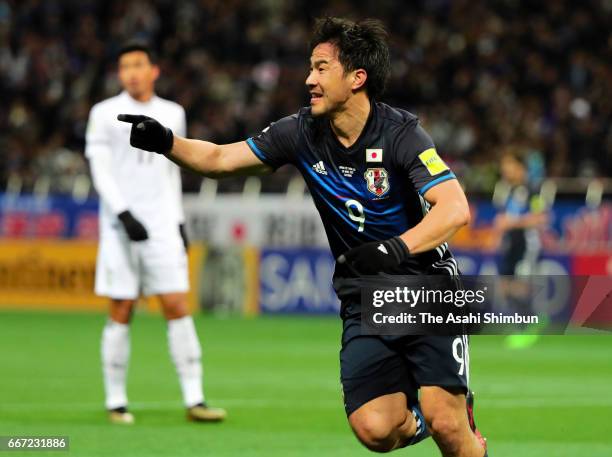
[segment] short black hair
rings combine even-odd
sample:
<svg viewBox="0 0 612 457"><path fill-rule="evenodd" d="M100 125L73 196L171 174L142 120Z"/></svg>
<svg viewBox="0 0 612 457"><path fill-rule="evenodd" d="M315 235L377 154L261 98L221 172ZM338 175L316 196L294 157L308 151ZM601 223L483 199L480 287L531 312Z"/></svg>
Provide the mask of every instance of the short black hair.
<svg viewBox="0 0 612 457"><path fill-rule="evenodd" d="M384 91L390 70L390 56L387 40L388 35L382 23L375 19L366 19L356 22L351 21L347 19L334 17L324 17L316 19L310 45L310 52L318 45L327 42L337 46L339 54L339 60L345 71L351 71L361 68L367 72L366 89L369 97L377 99Z"/></svg>
<svg viewBox="0 0 612 457"><path fill-rule="evenodd" d="M157 58L154 52L150 46L146 42L140 41L130 41L123 44L119 49L117 53L116 60L118 61L122 55L132 52L139 51L146 53L151 63L155 65Z"/></svg>
<svg viewBox="0 0 612 457"><path fill-rule="evenodd" d="M528 169L528 158L526 154L514 148L509 148L503 152L501 158L507 157L511 159L520 164L523 168Z"/></svg>

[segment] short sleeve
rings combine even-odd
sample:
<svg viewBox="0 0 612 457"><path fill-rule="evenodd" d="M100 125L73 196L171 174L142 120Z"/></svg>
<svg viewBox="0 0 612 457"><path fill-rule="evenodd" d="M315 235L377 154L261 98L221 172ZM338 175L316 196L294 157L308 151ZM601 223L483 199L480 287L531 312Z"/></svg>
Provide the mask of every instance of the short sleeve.
<svg viewBox="0 0 612 457"><path fill-rule="evenodd" d="M423 128L418 124L409 124L404 126L398 136L395 149L398 166L405 171L414 188L420 195L424 195L429 189L442 182L457 178L438 154L431 138Z"/></svg>
<svg viewBox="0 0 612 457"><path fill-rule="evenodd" d="M280 119L278 122L273 122L258 135L247 139L247 143L255 155L264 163L270 166L275 170L283 165L294 162L293 157L294 157L298 139L298 116L297 114Z"/></svg>

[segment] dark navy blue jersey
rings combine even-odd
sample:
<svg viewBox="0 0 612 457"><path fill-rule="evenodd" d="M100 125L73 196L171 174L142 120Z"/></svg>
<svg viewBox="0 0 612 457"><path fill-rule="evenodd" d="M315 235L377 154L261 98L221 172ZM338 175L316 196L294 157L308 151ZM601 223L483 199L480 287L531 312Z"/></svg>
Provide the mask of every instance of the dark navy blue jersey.
<svg viewBox="0 0 612 457"><path fill-rule="evenodd" d="M332 252L336 258L349 249L371 241L383 240L400 235L420 222L430 207L423 196L431 187L456 177L438 155L430 137L419 124L417 117L406 111L394 108L382 103L372 103L370 114L362 133L353 145L346 147L339 142L326 118L312 116L309 108L303 108L297 113L273 123L258 135L247 140L247 144L261 161L275 169L286 164L292 164L298 168L305 180L322 220ZM445 243L434 250L415 256L415 263L406 273L427 273L433 265L451 273L456 272L456 264Z"/></svg>

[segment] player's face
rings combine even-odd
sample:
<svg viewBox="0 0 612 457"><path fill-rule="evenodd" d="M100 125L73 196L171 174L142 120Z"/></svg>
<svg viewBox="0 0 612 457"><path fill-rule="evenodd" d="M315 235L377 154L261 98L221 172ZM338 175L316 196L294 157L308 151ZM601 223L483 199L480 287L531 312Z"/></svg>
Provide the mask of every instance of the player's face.
<svg viewBox="0 0 612 457"><path fill-rule="evenodd" d="M148 98L153 92L154 88L154 84L159 75L159 68L151 62L147 54L142 51L134 51L123 54L120 58L118 64L118 75L122 86L133 98L138 99Z"/></svg>
<svg viewBox="0 0 612 457"><path fill-rule="evenodd" d="M501 161L501 173L504 179L505 179L511 183L517 185L522 183L524 179L525 173L524 166L512 156L504 156Z"/></svg>
<svg viewBox="0 0 612 457"><path fill-rule="evenodd" d="M314 48L310 60L310 71L306 81L311 97L310 101L312 114L315 116L325 115L340 111L345 103L352 96L352 82L350 79L350 72L345 72L343 67L338 58L338 51L335 45L328 43L321 43Z"/></svg>

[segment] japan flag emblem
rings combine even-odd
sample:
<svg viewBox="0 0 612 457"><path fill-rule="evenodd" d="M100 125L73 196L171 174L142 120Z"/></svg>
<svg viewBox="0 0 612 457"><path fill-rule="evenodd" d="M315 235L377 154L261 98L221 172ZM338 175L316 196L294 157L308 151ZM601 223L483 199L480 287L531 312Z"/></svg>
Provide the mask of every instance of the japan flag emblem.
<svg viewBox="0 0 612 457"><path fill-rule="evenodd" d="M383 149L381 148L379 149L366 149L366 162L369 163L377 162L378 163L382 163L383 161Z"/></svg>

